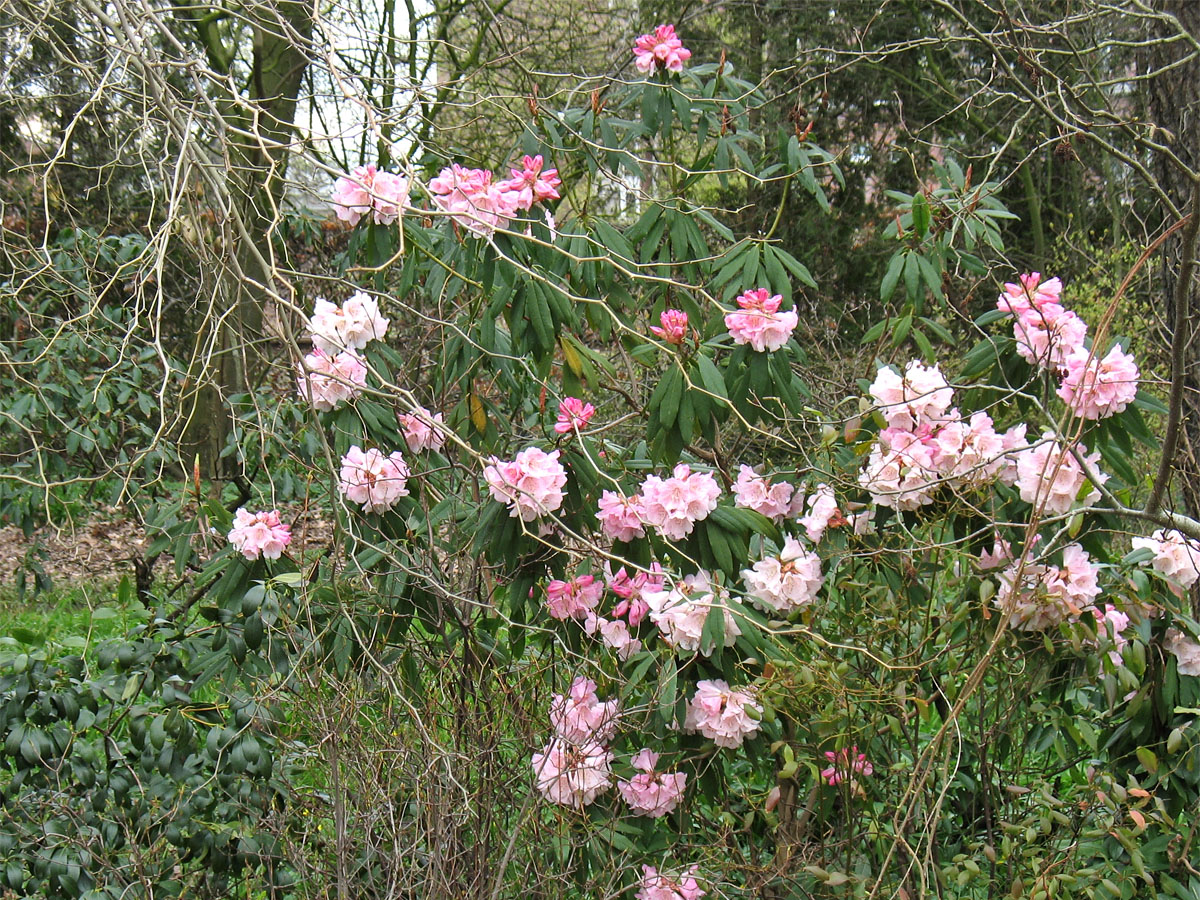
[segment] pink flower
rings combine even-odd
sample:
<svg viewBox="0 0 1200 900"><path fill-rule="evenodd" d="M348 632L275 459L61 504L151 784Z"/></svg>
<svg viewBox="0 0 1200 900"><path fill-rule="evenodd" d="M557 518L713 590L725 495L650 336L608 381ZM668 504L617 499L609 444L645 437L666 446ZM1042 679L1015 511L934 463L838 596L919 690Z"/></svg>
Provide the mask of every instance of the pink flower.
<svg viewBox="0 0 1200 900"><path fill-rule="evenodd" d="M584 429L595 414L595 407L591 404L574 397L566 397L560 403L556 423L554 427L555 432L565 434Z"/></svg>
<svg viewBox="0 0 1200 900"><path fill-rule="evenodd" d="M998 298L997 308L1016 316L1022 316L1032 310L1039 311L1049 310L1052 315L1058 312L1053 308L1060 304L1062 285L1060 279L1056 277L1042 283L1040 273L1035 273L1019 275L1019 283L1005 283L1005 293Z"/></svg>
<svg viewBox="0 0 1200 900"><path fill-rule="evenodd" d="M1044 504L1043 509L1048 513L1065 514L1074 507L1088 477L1073 454L1056 440L1051 432L1043 434L1043 441L1017 454L1017 486L1022 499L1036 506ZM1109 478L1097 469L1100 459L1099 452L1088 455L1085 447L1081 443L1076 447L1095 474L1101 485ZM1093 488L1079 501L1087 506L1100 498L1100 490Z"/></svg>
<svg viewBox="0 0 1200 900"><path fill-rule="evenodd" d="M496 185L501 191L510 192L516 195L515 205L516 209L529 211L534 203L561 198L557 189L562 184L556 169L543 170L544 161L542 155L523 157L521 169L511 168L512 178Z"/></svg>
<svg viewBox="0 0 1200 900"><path fill-rule="evenodd" d="M724 320L731 336L737 345L749 344L753 350L760 352L776 351L785 345L798 323L798 315L795 310L780 312L781 295L769 296L769 289L762 288L743 293L735 299L741 310L728 313Z"/></svg>
<svg viewBox="0 0 1200 900"><path fill-rule="evenodd" d="M819 541L827 528L831 525L845 525L847 521L839 510L833 489L823 483L818 485L813 495L807 498L808 513L799 518L799 522L806 530L807 537L815 543Z"/></svg>
<svg viewBox="0 0 1200 900"><path fill-rule="evenodd" d="M664 24L656 27L655 31L638 37L634 46L635 64L639 71L649 74L652 70L664 68L677 73L681 72L684 64L692 55L690 50L683 47L681 40L676 34L673 24Z"/></svg>
<svg viewBox="0 0 1200 900"><path fill-rule="evenodd" d="M599 635L604 644L615 651L620 659L626 660L636 653L640 652L643 646L641 641L633 636L626 622L618 618L609 620L589 612L584 622L584 631L591 635Z"/></svg>
<svg viewBox="0 0 1200 900"><path fill-rule="evenodd" d="M1094 607L1090 610L1095 618L1098 636L1103 638L1112 645L1109 655L1110 660L1115 667L1121 666L1123 662L1121 650L1129 641L1122 633L1130 624L1130 617L1110 604L1105 604L1103 610L1098 607Z"/></svg>
<svg viewBox="0 0 1200 900"><path fill-rule="evenodd" d="M519 452L513 461L503 461L493 456L484 471L491 495L496 501L508 503L511 517L519 517L524 521L530 521L553 512L560 508L564 498L563 488L566 483L566 472L558 461L559 451L547 453L536 447L531 447Z"/></svg>
<svg viewBox="0 0 1200 900"><path fill-rule="evenodd" d="M1177 658L1177 672L1182 675L1193 676L1200 676L1200 645L1178 629L1172 628L1167 630L1164 647Z"/></svg>
<svg viewBox="0 0 1200 900"><path fill-rule="evenodd" d="M262 511L252 514L240 507L235 514L233 529L228 533L228 541L249 560L261 558L279 559L291 539L289 526L282 523L278 512L274 509L268 512Z"/></svg>
<svg viewBox="0 0 1200 900"><path fill-rule="evenodd" d="M664 480L652 474L643 482L641 492L643 522L659 529L670 540L680 540L692 532L696 522L703 520L716 508L721 489L711 474L706 472L693 472L688 465L680 463L674 468L672 477Z"/></svg>
<svg viewBox="0 0 1200 900"><path fill-rule="evenodd" d="M367 213L373 211L375 223L388 225L394 222L408 205L410 186L408 180L399 175L377 169L376 165L357 167L351 175L338 178L334 188L333 201L337 217L353 226Z"/></svg>
<svg viewBox="0 0 1200 900"><path fill-rule="evenodd" d="M733 689L723 680L699 680L696 692L689 703L684 727L688 733L698 732L721 747L736 749L747 739L757 735L762 708L756 701L750 688Z"/></svg>
<svg viewBox="0 0 1200 900"><path fill-rule="evenodd" d="M668 343L678 345L682 345L686 339L688 330L688 318L687 313L677 309L667 309L660 314L661 327L651 326L650 331Z"/></svg>
<svg viewBox="0 0 1200 900"><path fill-rule="evenodd" d="M1065 360L1066 372L1057 393L1081 418L1096 420L1123 411L1136 397L1140 373L1132 356L1124 353L1119 343L1101 360L1084 349L1077 350Z"/></svg>
<svg viewBox="0 0 1200 900"><path fill-rule="evenodd" d="M773 483L769 478L759 475L749 466L740 464L738 477L733 485L736 506L750 509L778 522L783 520L788 514L794 489L793 485L782 481Z"/></svg>
<svg viewBox="0 0 1200 900"><path fill-rule="evenodd" d="M1004 457L1005 438L995 431L991 418L985 412L975 412L968 421L959 418L953 409L954 416L936 426L933 436L935 447L934 467L939 474L953 484L974 487L982 485L994 479L1008 465Z"/></svg>
<svg viewBox="0 0 1200 900"><path fill-rule="evenodd" d="M829 786L837 786L846 780L852 787L856 782L857 777L868 777L873 775L873 767L864 754L859 752L856 745L836 751L826 751L824 755L833 764L820 772L821 776Z"/></svg>
<svg viewBox="0 0 1200 900"><path fill-rule="evenodd" d="M663 817L676 809L684 791L687 777L685 773L655 773L655 767L660 755L645 748L635 754L631 762L634 768L641 771L630 780L618 782L618 790L634 813L653 818Z"/></svg>
<svg viewBox="0 0 1200 900"><path fill-rule="evenodd" d="M687 576L671 590L643 591L643 598L648 606L650 619L659 629L666 643L677 650L694 652L700 650L704 626L711 609L716 606L723 610L724 646L741 634L740 628L727 607L728 592L712 581L710 573L702 569L695 574Z"/></svg>
<svg viewBox="0 0 1200 900"><path fill-rule="evenodd" d="M1018 560L998 576L1000 587L993 601L998 608L1013 611L1008 625L1016 630L1041 631L1067 621L1074 621L1087 608L1093 604L1100 591L1097 577L1098 571L1086 552L1077 544L1070 544L1063 549L1063 565L1059 567Z"/></svg>
<svg viewBox="0 0 1200 900"><path fill-rule="evenodd" d="M548 584L546 606L551 616L560 620L571 618L583 620L597 606L602 596L604 586L591 575L584 575L568 581L553 580Z"/></svg>
<svg viewBox="0 0 1200 900"><path fill-rule="evenodd" d="M401 498L410 494L406 486L409 470L400 452L396 450L386 457L379 449L362 450L354 444L341 459L339 490L349 501L361 504L364 512L383 512L390 508Z"/></svg>
<svg viewBox="0 0 1200 900"><path fill-rule="evenodd" d="M751 569L743 570L741 574L746 584L747 594L763 611L789 613L813 602L823 583L820 565L820 557L804 548L794 537L785 537L784 547L778 556L769 556L755 563Z"/></svg>
<svg viewBox="0 0 1200 900"><path fill-rule="evenodd" d="M1200 577L1200 542L1185 536L1177 530L1160 530L1154 532L1151 538L1134 537L1132 541L1133 549L1148 549L1153 553L1152 568L1161 573L1184 588L1190 588Z"/></svg>
<svg viewBox="0 0 1200 900"><path fill-rule="evenodd" d="M329 411L346 401L356 398L366 383L367 369L359 357L352 351L344 351L332 357L319 348L315 348L302 361L297 382L299 392L317 411Z"/></svg>
<svg viewBox="0 0 1200 900"><path fill-rule="evenodd" d="M493 173L488 170L466 168L453 164L429 182L428 189L437 208L451 215L454 220L475 236L484 237L492 235L497 228L505 228L518 210L519 192L509 189L509 182L493 182Z"/></svg>
<svg viewBox="0 0 1200 900"><path fill-rule="evenodd" d="M604 490L600 499L597 517L600 522L603 533L611 539L628 542L645 534L642 520L643 514L640 495L626 497L616 492Z"/></svg>
<svg viewBox="0 0 1200 900"><path fill-rule="evenodd" d="M601 745L595 743L579 746L560 738L556 738L539 753L533 754L532 761L537 790L548 800L563 806L581 809L592 802L612 785L611 762L613 754Z"/></svg>
<svg viewBox="0 0 1200 900"><path fill-rule="evenodd" d="M612 615L616 617L626 617L630 626L638 626L649 612L649 606L643 596L648 593L662 591L665 581L661 566L656 562L652 562L648 570L638 572L631 578L623 567L606 578L608 587L622 599L613 608Z"/></svg>
<svg viewBox="0 0 1200 900"><path fill-rule="evenodd" d="M988 570L998 568L1010 562L1014 559L1010 543L996 535L992 551L984 551L980 554L979 565L981 570Z"/></svg>
<svg viewBox="0 0 1200 900"><path fill-rule="evenodd" d="M869 492L878 505L903 510L912 510L932 503L941 480L935 462L938 448L927 423L922 433L913 433L897 428L888 429L880 434L880 440L873 446L866 465L859 476L859 484Z"/></svg>
<svg viewBox="0 0 1200 900"><path fill-rule="evenodd" d="M1032 310L1019 317L1014 323L1014 337L1018 353L1031 364L1046 368L1057 369L1063 367L1070 356L1083 348L1088 325L1073 312L1048 306L1040 310Z"/></svg>
<svg viewBox="0 0 1200 900"><path fill-rule="evenodd" d="M411 452L418 453L427 450L438 451L444 446L446 435L442 413L432 414L425 407L418 407L414 413L399 414L397 418L407 445Z"/></svg>
<svg viewBox="0 0 1200 900"><path fill-rule="evenodd" d="M574 679L567 695L555 694L552 699L550 710L550 720L558 737L577 745L583 745L606 742L612 737L616 729L619 705L617 700L602 702L597 695L595 681L579 676Z"/></svg>
<svg viewBox="0 0 1200 900"><path fill-rule="evenodd" d="M870 386L870 394L876 401L890 428L914 430L924 423L941 421L953 400L953 393L937 365L927 367L915 360L909 362L902 376L889 367L879 368L875 382Z"/></svg>
<svg viewBox="0 0 1200 900"><path fill-rule="evenodd" d="M382 339L385 335L390 322L380 314L377 300L364 292L358 290L340 307L322 298L317 298L309 325L313 346L331 355L347 350L362 350L371 340Z"/></svg>

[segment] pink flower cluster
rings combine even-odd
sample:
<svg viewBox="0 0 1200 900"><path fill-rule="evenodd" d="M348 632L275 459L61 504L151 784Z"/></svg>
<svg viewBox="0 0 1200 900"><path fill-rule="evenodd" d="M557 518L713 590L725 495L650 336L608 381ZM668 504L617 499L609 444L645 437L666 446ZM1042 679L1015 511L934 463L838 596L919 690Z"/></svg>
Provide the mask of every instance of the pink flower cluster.
<svg viewBox="0 0 1200 900"><path fill-rule="evenodd" d="M621 599L613 608L612 615L619 617L626 616L631 627L639 625L649 612L649 606L644 598L647 593L661 591L665 583L665 578L661 566L656 562L652 562L647 570L640 570L631 577L623 566L606 578L608 588Z"/></svg>
<svg viewBox="0 0 1200 900"><path fill-rule="evenodd" d="M1200 644L1193 640L1178 629L1169 628L1163 645L1170 653L1176 657L1178 674L1188 676L1200 676Z"/></svg>
<svg viewBox="0 0 1200 900"><path fill-rule="evenodd" d="M308 324L313 345L331 355L347 350L362 350L371 340L382 339L385 335L390 321L381 315L377 300L364 292L358 290L340 307L322 298L316 298L313 315Z"/></svg>
<svg viewBox="0 0 1200 900"><path fill-rule="evenodd" d="M561 434L568 434L586 428L596 411L594 406L590 403L585 403L577 397L566 397L560 403L556 423L554 427L555 432Z"/></svg>
<svg viewBox="0 0 1200 900"><path fill-rule="evenodd" d="M561 184L556 168L543 171L544 162L541 155L524 157L522 169L512 169L513 179L497 181L490 170L468 168L455 164L443 169L438 176L430 181L428 187L435 206L446 213L475 236L488 237L497 229L504 229L520 210L530 210L534 203L560 198L557 189Z"/></svg>
<svg viewBox="0 0 1200 900"><path fill-rule="evenodd" d="M551 616L561 621L572 618L580 620L586 619L599 603L605 586L591 575L584 575L567 581L555 579L550 582L547 587L546 606Z"/></svg>
<svg viewBox="0 0 1200 900"><path fill-rule="evenodd" d="M787 536L779 556L769 556L754 563L753 567L742 571L747 590L747 595L764 611L787 614L813 602L823 583L820 558L816 553L806 550L795 538Z"/></svg>
<svg viewBox="0 0 1200 900"><path fill-rule="evenodd" d="M799 322L796 310L780 312L781 295L771 296L767 288L746 291L735 299L741 310L729 313L724 317L725 324L736 345L749 344L753 350L760 352L776 351L785 345Z"/></svg>
<svg viewBox="0 0 1200 900"><path fill-rule="evenodd" d="M351 502L361 504L363 512L383 512L389 509L402 497L408 496L407 479L410 472L399 450L385 456L382 451L373 448L365 451L353 444L341 459L338 489Z"/></svg>
<svg viewBox="0 0 1200 900"><path fill-rule="evenodd" d="M672 476L664 480L654 475L647 477L641 487L640 513L641 521L656 528L666 537L672 540L680 540L692 532L696 523L706 518L716 507L721 490L714 477L708 472L693 472L687 464L675 465Z"/></svg>
<svg viewBox="0 0 1200 900"><path fill-rule="evenodd" d="M952 405L953 393L938 369L913 360L907 367L903 377L889 368L880 369L870 391L888 425L881 433L858 480L877 504L907 511L932 503L939 487L974 487L997 478L1011 485L1017 476L1010 456L1026 445L1024 424L1003 433L996 432L991 417L980 411L965 420Z"/></svg>
<svg viewBox="0 0 1200 900"><path fill-rule="evenodd" d="M555 733L549 744L540 752L533 754L532 763L538 791L549 801L579 810L594 801L597 796L612 786L612 753L604 744L615 732L618 709L616 701L601 702L597 696L595 683L589 679L576 677L567 695L556 694L552 699L550 717Z"/></svg>
<svg viewBox="0 0 1200 900"><path fill-rule="evenodd" d="M1080 494L1089 477L1071 449L1055 440L1053 432L1044 433L1042 441L1018 453L1016 459L1016 484L1022 499L1053 514L1066 514L1079 502L1089 506L1101 497L1099 490L1094 486L1081 499ZM1088 456L1086 447L1079 443L1076 447L1079 456L1086 462L1100 484L1106 483L1108 476L1097 469L1101 457L1097 451Z"/></svg>
<svg viewBox="0 0 1200 900"><path fill-rule="evenodd" d="M410 185L408 180L402 176L378 169L375 164L357 167L351 175L338 178L334 186L333 201L337 217L353 226L366 214L373 211L375 223L387 225L395 222L409 204Z"/></svg>
<svg viewBox="0 0 1200 900"><path fill-rule="evenodd" d="M228 541L250 561L260 558L279 559L291 539L289 526L281 522L278 510L262 511L252 514L244 508L239 508L235 514L233 527L228 535Z"/></svg>
<svg viewBox="0 0 1200 900"><path fill-rule="evenodd" d="M1061 399L1081 418L1096 420L1121 412L1136 398L1140 374L1133 357L1123 352L1121 346L1117 343L1102 360L1083 348L1076 351L1065 360L1065 373L1057 392Z"/></svg>
<svg viewBox="0 0 1200 900"><path fill-rule="evenodd" d="M657 69L665 69L677 73L681 72L685 63L692 56L691 51L683 46L681 40L676 34L673 24L664 24L656 27L654 32L641 35L636 40L633 50L636 68L642 72L648 74Z"/></svg>
<svg viewBox="0 0 1200 900"><path fill-rule="evenodd" d="M1161 573L1184 588L1190 588L1200 577L1200 542L1185 536L1177 530L1160 530L1154 532L1151 538L1136 537L1132 541L1133 549L1148 549L1153 553L1152 568Z"/></svg>
<svg viewBox="0 0 1200 900"><path fill-rule="evenodd" d="M558 460L559 450L547 453L536 447L531 447L519 452L513 461L503 461L493 456L484 471L491 495L496 501L509 504L511 517L518 517L527 522L552 513L560 508L564 498L563 488L566 483L566 472Z"/></svg>
<svg viewBox="0 0 1200 900"><path fill-rule="evenodd" d="M411 452L417 453L427 450L438 451L445 445L446 433L441 413L433 414L425 407L417 407L414 413L404 413L397 416L406 444Z"/></svg>
<svg viewBox="0 0 1200 900"><path fill-rule="evenodd" d="M604 534L612 539L627 542L644 535L643 512L640 494L629 498L616 492L604 490L599 501L599 510L596 514Z"/></svg>
<svg viewBox="0 0 1200 900"><path fill-rule="evenodd" d="M791 503L794 491L793 485L783 481L774 482L769 478L757 474L750 466L740 464L738 476L733 485L735 506L751 509L777 522L781 521L791 513Z"/></svg>
<svg viewBox="0 0 1200 900"><path fill-rule="evenodd" d="M677 345L682 345L686 339L688 331L688 318L687 313L677 309L667 309L660 314L661 327L652 325L649 330L667 343Z"/></svg>
<svg viewBox="0 0 1200 900"><path fill-rule="evenodd" d="M367 368L359 357L350 349L331 356L317 346L303 358L297 380L298 391L317 411L330 411L342 403L357 398L366 384Z"/></svg>
<svg viewBox="0 0 1200 900"><path fill-rule="evenodd" d="M703 629L710 611L715 607L722 609L725 641L725 645L741 634L740 628L728 608L729 593L714 582L709 572L701 569L696 574L687 576L670 589L642 592L649 609L649 618L658 628L667 644L676 650L693 652L700 651Z"/></svg>
<svg viewBox="0 0 1200 900"><path fill-rule="evenodd" d="M1025 631L1041 631L1068 621L1074 621L1093 604L1100 593L1097 568L1090 560L1089 554L1077 544L1070 544L1063 549L1061 566L1017 560L998 575L1000 587L993 599L994 605L1003 610L1012 610L1009 627Z"/></svg>
<svg viewBox="0 0 1200 900"><path fill-rule="evenodd" d="M841 514L833 490L826 484L820 483L813 494L807 498L806 504L808 512L799 518L799 524L804 527L808 538L815 543L819 541L828 527L848 524L848 520Z"/></svg>
<svg viewBox="0 0 1200 900"><path fill-rule="evenodd" d="M687 778L686 773L658 773L655 769L660 755L645 747L631 759L632 766L641 771L628 781L618 782L618 790L628 805L635 813L653 818L661 817L670 813L677 807L684 792Z"/></svg>
<svg viewBox="0 0 1200 900"><path fill-rule="evenodd" d="M673 877L666 875L651 865L642 865L643 873L635 900L698 900L708 893L699 887L696 877L699 867L693 866Z"/></svg>
<svg viewBox="0 0 1200 900"><path fill-rule="evenodd" d="M859 752L856 745L836 751L826 751L824 755L831 762L831 766L822 770L820 774L829 786L837 786L845 781L852 787L856 784L858 777L868 777L873 775L873 766L864 754Z"/></svg>
<svg viewBox="0 0 1200 900"><path fill-rule="evenodd" d="M747 739L756 736L763 710L750 688L732 689L721 679L698 681L696 693L689 702L684 727L688 733L699 733L720 747L736 749Z"/></svg>
<svg viewBox="0 0 1200 900"><path fill-rule="evenodd" d="M1087 324L1073 312L1064 308L1061 303L1062 283L1057 277L1042 283L1040 273L1019 275L1019 283L1008 283L997 304L998 308L1014 316L1014 334L1019 354L1032 364L1058 372L1062 377L1058 394L1079 417L1096 420L1123 411L1136 397L1140 373L1132 356L1123 352L1119 344L1102 357L1085 347Z"/></svg>
<svg viewBox="0 0 1200 900"><path fill-rule="evenodd" d="M1123 633L1130 623L1130 617L1111 604L1105 604L1103 608L1093 607L1091 611L1096 620L1098 637L1102 636L1113 647L1109 652L1109 659L1116 668L1123 664L1121 650L1129 642Z"/></svg>

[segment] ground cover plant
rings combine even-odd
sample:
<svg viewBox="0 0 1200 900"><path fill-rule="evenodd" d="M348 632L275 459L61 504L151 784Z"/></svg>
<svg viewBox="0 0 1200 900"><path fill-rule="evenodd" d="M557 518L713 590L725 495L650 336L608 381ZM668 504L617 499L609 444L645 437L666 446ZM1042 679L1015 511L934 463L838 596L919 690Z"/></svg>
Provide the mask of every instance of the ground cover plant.
<svg viewBox="0 0 1200 900"><path fill-rule="evenodd" d="M721 897L1200 897L1200 621L1200 527L1177 469L1189 434L1189 344L1200 221L1182 199L1138 249L1092 280L1060 278L1048 258L1009 259L1012 239L1035 226L1010 208L1008 175L939 146L870 230L873 305L831 356L813 336L831 301L789 219L834 230L857 151L825 144L814 113L771 118L776 75L746 73L738 45L706 53L679 20L625 24L618 79L587 75L547 96L533 90L488 138L466 147L432 133L394 134L393 107L358 92L346 51L319 53L325 21L297 3L202 15L194 8L139 12L144 30L111 31L131 9L87 7L97 29L128 43L124 74L165 118L141 137L143 153L180 162L174 182L222 207L160 219L135 239L77 227L6 246L6 314L23 339L4 345L4 399L5 516L29 530L96 495L137 512L147 535L134 572L86 587L70 613L39 613L36 557L30 556L0 648L0 881L17 897ZM294 123L296 98L309 68L368 116L354 157ZM1162 339L1131 304L1158 264L1166 267L1173 320ZM208 144L170 114L191 84L227 130ZM439 34L442 68L460 66L461 22ZM444 82L422 114L462 115ZM974 52L1008 53L967 18ZM248 61L226 53L241 28L255 36ZM739 198L767 210L750 230ZM223 153L229 183L207 183ZM302 544L300 521L322 526Z"/></svg>

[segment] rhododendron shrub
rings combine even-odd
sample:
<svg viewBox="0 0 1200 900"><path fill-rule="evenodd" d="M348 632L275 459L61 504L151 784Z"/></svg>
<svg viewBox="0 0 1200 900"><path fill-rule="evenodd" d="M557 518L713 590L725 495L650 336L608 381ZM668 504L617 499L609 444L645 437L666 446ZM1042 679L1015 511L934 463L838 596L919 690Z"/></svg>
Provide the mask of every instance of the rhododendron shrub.
<svg viewBox="0 0 1200 900"><path fill-rule="evenodd" d="M277 577L303 601L330 586L332 610L356 591L374 612L333 633L346 672L362 666L432 721L408 724L428 754L471 733L485 746L440 756L427 777L445 800L490 766L508 767L504 808L547 831L519 857L548 860L580 883L563 896L815 896L851 883L858 895L916 895L918 885L957 883L959 871L982 879L975 896L996 896L1063 847L1044 842L1040 800L1069 781L1072 803L1045 802L1093 842L1097 871L1141 841L1101 785L1136 783L1163 807L1137 806L1152 842L1200 781L1200 737L1182 710L1200 703L1197 629L1185 592L1197 581L1200 526L1147 502L1143 454L1157 443L1143 415L1158 408L1125 341L1072 309L1072 285L978 258L947 235L934 254L915 199L890 234L905 246L881 293L905 280L906 306L862 336L872 355L841 376L833 402L807 380L804 311L821 290L802 261L768 235L737 236L705 202L711 185L647 176L636 215L609 215L596 185L625 176L632 152L684 153L717 184L729 167L760 180L786 178L815 216L841 175L834 158L798 130L758 144L746 110L768 98L718 60L696 60L670 25L638 37L629 69L645 74L559 111L534 96L523 145L488 161L429 157L394 216L358 179L334 188L335 211L353 226L345 256L347 273L370 272L340 306L318 299L291 364L304 359L297 406L307 424L295 443L346 543L330 556ZM437 706L452 680L475 711L508 718L509 733L463 730ZM268 579L287 553L231 534L226 557ZM983 234L993 186L966 184L943 205ZM934 858L969 860L981 871L920 869Z"/></svg>

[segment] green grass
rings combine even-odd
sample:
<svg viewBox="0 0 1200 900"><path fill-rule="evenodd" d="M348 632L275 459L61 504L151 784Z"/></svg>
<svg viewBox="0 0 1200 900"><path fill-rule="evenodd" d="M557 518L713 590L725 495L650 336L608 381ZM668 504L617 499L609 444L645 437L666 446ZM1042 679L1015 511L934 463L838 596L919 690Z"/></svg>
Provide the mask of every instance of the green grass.
<svg viewBox="0 0 1200 900"><path fill-rule="evenodd" d="M99 580L61 585L23 600L12 585L0 585L0 666L9 657L23 653L49 659L65 654L87 655L104 640L123 635L134 625L146 618L146 611L134 596L128 580L124 579L119 583Z"/></svg>

